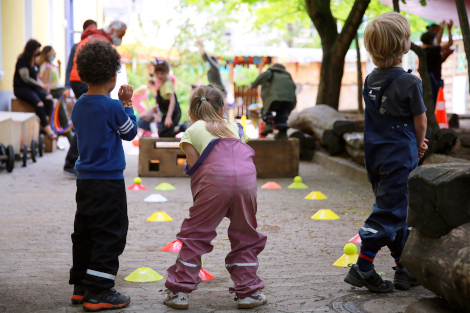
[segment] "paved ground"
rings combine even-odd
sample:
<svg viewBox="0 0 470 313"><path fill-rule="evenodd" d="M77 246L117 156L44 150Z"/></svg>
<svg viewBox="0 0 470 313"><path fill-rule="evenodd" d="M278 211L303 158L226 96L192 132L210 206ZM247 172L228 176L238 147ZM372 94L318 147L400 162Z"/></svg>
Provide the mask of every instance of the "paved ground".
<svg viewBox="0 0 470 313"><path fill-rule="evenodd" d="M332 173L313 163L302 163L300 171L309 190L291 190L286 188L292 179L277 179L283 190L258 190L259 205L258 220L260 230L269 236L265 251L260 254L259 274L265 279L268 305L259 308L260 312L404 312L407 305L419 298L431 297L432 293L419 286L407 292L394 292L388 295L376 296L362 290L352 288L342 281L348 269L333 267L332 263L342 255L342 250L348 239L355 235L369 212L373 199L369 186L356 183ZM66 151L60 150L41 158L34 165L30 160L27 168L16 167L10 175L0 168L0 312L82 312L81 307L69 304L72 288L68 284L68 272L71 265L71 235L75 208L75 181L64 176L61 170ZM122 312L172 312L161 303L164 292L164 280L150 283L129 283L123 278L139 267L150 267L165 276L166 270L175 260L176 254L161 252L160 248L174 239L191 203L189 178L142 178L149 191L127 191L130 222L127 247L120 259L121 266L117 278L117 289L132 296L132 304ZM228 223L225 219L218 229L218 237L213 241L214 251L204 257L204 267L214 275L217 279L201 283L198 290L191 295L189 312L235 312L236 304L227 289L232 284L224 266L224 257L229 251L229 242L225 240ZM143 202L144 197L157 192L152 188L165 181L174 185L177 190L159 192L170 201L156 204ZM376 258L376 269L389 279L393 278L393 262L385 248ZM316 221L309 218L321 208L330 208L342 217L335 221ZM126 185L130 185L137 171L137 156L127 156ZM154 223L145 221L154 211L166 211L175 221L162 223ZM329 199L320 201L304 200L307 192L321 190ZM260 186L268 180L258 180ZM133 147L126 145L127 151Z"/></svg>

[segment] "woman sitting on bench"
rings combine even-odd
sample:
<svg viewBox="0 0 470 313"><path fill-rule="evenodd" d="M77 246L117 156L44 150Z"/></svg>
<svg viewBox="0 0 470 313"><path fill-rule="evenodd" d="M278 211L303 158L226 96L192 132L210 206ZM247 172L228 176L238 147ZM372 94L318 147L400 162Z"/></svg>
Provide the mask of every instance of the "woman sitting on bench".
<svg viewBox="0 0 470 313"><path fill-rule="evenodd" d="M30 104L34 107L48 138L52 140L57 139L57 135L53 131L46 117L51 115L53 106L52 95L49 94L49 87L41 82L37 77L38 69L35 60L39 55L41 45L38 41L31 39L27 42L22 54L18 57L14 77L14 93L16 97Z"/></svg>

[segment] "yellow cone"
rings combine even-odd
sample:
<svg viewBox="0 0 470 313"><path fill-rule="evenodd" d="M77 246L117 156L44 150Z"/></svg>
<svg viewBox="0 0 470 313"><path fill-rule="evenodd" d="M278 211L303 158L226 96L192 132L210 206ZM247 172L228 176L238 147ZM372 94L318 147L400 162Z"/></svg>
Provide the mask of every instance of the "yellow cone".
<svg viewBox="0 0 470 313"><path fill-rule="evenodd" d="M356 264L358 259L359 254L343 254L334 264L333 262L333 266L342 267L349 267L353 264Z"/></svg>
<svg viewBox="0 0 470 313"><path fill-rule="evenodd" d="M142 267L144 268L139 268L123 279L127 280L125 281L134 282L149 282L158 281L163 279L163 276L162 276L152 269L148 267Z"/></svg>
<svg viewBox="0 0 470 313"><path fill-rule="evenodd" d="M329 209L321 209L311 217L311 219L320 220L335 220L340 218L339 216Z"/></svg>
<svg viewBox="0 0 470 313"><path fill-rule="evenodd" d="M300 176L296 176L294 179L294 182L287 187L290 189L307 189L308 187L307 185L303 184L302 179Z"/></svg>
<svg viewBox="0 0 470 313"><path fill-rule="evenodd" d="M153 213L148 219L147 217L147 221L156 222L162 222L171 221L173 220L168 214L163 211Z"/></svg>
<svg viewBox="0 0 470 313"><path fill-rule="evenodd" d="M321 192L319 191L312 191L312 192L308 194L305 198L305 199L312 200L323 200L328 198Z"/></svg>
<svg viewBox="0 0 470 313"><path fill-rule="evenodd" d="M164 182L165 183L162 183L155 187L155 190L174 190L175 188L174 186L168 183Z"/></svg>

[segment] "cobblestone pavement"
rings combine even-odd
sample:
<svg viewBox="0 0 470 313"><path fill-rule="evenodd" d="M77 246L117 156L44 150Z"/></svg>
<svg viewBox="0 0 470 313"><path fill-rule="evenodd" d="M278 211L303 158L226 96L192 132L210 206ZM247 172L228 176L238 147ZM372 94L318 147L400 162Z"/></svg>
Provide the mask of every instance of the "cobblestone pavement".
<svg viewBox="0 0 470 313"><path fill-rule="evenodd" d="M361 289L354 289L342 281L348 269L333 267L332 263L341 256L343 247L357 231L370 211L373 196L369 186L356 183L330 172L315 163L301 163L300 172L309 190L287 190L292 179L275 179L284 188L280 190L258 190L259 209L258 216L259 230L268 235L268 244L260 256L259 275L265 279L268 304L252 311L266 312L404 312L406 305L419 298L433 295L420 286L406 292L396 291L388 295L373 295ZM66 149L40 157L37 163L28 162L26 169L18 165L10 175L3 167L0 171L0 312L82 312L82 307L70 305L72 287L68 285L68 272L71 265L71 242L75 205L75 181L66 177L62 172ZM165 277L167 268L176 260L176 254L163 252L159 249L174 239L192 201L188 178L144 178L143 182L149 189L145 191L127 191L130 223L127 246L120 260L120 268L116 281L118 291L130 295L133 303L121 312L171 312L172 310L161 304L164 293L164 280L150 283L129 283L123 278L139 267L150 267ZM226 218L218 228L218 236L213 240L214 251L203 257L204 268L217 277L213 281L202 282L190 298L190 312L235 312L236 304L228 291L231 281L224 265L224 257L230 250L230 243L226 240L228 223ZM389 279L393 278L393 261L385 248L376 259L376 269ZM316 221L309 218L321 208L330 208L342 218L334 221ZM130 185L137 172L137 156L127 156L126 186ZM173 222L147 222L146 218L156 211L164 211L174 218ZM170 201L162 203L147 203L142 200L152 193L160 193ZM320 201L305 200L308 191L322 191L329 199ZM170 182L177 190L156 192L153 188L161 182ZM257 182L259 187L269 180L261 179ZM128 151L133 148L127 143L124 150Z"/></svg>

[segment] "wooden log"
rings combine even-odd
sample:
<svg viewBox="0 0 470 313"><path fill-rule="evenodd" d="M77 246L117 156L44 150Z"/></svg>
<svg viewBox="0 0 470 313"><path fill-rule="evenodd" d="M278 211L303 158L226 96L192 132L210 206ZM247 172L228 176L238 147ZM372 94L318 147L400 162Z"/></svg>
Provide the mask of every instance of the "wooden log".
<svg viewBox="0 0 470 313"><path fill-rule="evenodd" d="M364 165L365 165L365 154L364 149L356 149L353 147L349 145L346 145L346 150L351 159L357 163Z"/></svg>
<svg viewBox="0 0 470 313"><path fill-rule="evenodd" d="M409 203L407 221L410 226L417 229L423 234L430 237L438 238L448 233L453 229L463 224L470 222L470 167L459 164L439 164L435 165L424 165L417 168L411 173L408 181Z"/></svg>
<svg viewBox="0 0 470 313"><path fill-rule="evenodd" d="M427 157L423 163L425 165L432 164L457 163L462 163L467 165L465 166L470 166L470 161L441 154L432 154L428 157Z"/></svg>
<svg viewBox="0 0 470 313"><path fill-rule="evenodd" d="M346 144L347 145L348 145L355 149L364 149L364 133L357 132L353 132L351 133L347 133L343 134L343 138Z"/></svg>
<svg viewBox="0 0 470 313"><path fill-rule="evenodd" d="M288 123L289 127L301 130L303 132L309 134L314 134L319 138L323 138L323 132L327 130L333 131L337 136L341 136L345 132L357 131L357 127L355 123L346 119L341 113L329 106L325 105L316 105L316 106L305 109L300 112L293 113L289 116Z"/></svg>
<svg viewBox="0 0 470 313"><path fill-rule="evenodd" d="M461 136L460 139L461 145L464 147L470 148L470 136Z"/></svg>
<svg viewBox="0 0 470 313"><path fill-rule="evenodd" d="M449 304L456 308L452 312L470 312L470 248L469 244L470 232L470 223L466 223L454 229L447 234L439 238L432 238L427 236L416 229L412 230L406 244L400 261L417 280L426 288L447 300Z"/></svg>
<svg viewBox="0 0 470 313"><path fill-rule="evenodd" d="M322 142L323 146L327 149L328 153L333 156L339 154L344 151L344 146L345 146L344 142L341 137L337 135L331 130L325 130L323 133L322 138Z"/></svg>
<svg viewBox="0 0 470 313"><path fill-rule="evenodd" d="M300 131L296 131L289 136L291 138L297 138L299 141L299 156L300 160L309 161L311 161L313 157L316 147L316 142L315 137L304 133Z"/></svg>
<svg viewBox="0 0 470 313"><path fill-rule="evenodd" d="M433 152L436 153L444 154L448 154L452 152L456 144L458 136L454 129L441 129L441 133L433 147Z"/></svg>

